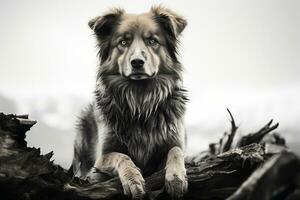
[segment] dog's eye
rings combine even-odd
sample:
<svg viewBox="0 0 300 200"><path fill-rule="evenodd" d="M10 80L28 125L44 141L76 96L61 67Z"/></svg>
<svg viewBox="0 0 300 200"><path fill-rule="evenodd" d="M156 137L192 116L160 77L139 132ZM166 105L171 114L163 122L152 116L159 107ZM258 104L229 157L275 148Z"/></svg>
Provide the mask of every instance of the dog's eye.
<svg viewBox="0 0 300 200"><path fill-rule="evenodd" d="M125 40L121 40L119 43L120 46L124 47L128 46L129 42Z"/></svg>
<svg viewBox="0 0 300 200"><path fill-rule="evenodd" d="M157 40L153 39L149 39L146 41L148 45L153 46L157 45L158 44Z"/></svg>

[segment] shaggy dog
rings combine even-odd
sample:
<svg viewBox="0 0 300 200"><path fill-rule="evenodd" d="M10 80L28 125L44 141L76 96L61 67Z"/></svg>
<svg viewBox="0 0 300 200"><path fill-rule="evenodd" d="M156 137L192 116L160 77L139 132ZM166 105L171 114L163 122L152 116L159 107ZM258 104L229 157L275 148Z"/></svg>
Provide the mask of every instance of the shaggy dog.
<svg viewBox="0 0 300 200"><path fill-rule="evenodd" d="M180 198L187 190L186 170L184 163L184 151L186 143L185 129L183 120L185 111L186 96L185 91L182 87L182 67L177 58L177 48L178 38L186 25L186 20L172 11L163 7L159 6L151 8L150 12L139 14L129 14L121 9L112 9L108 13L90 20L89 25L94 32L98 40L100 63L98 71L94 102L83 113L78 124L78 131L74 148L73 170L77 176L91 180L100 179L94 174L95 169L106 174L119 175L125 194L130 195L134 198L142 198L145 193L144 177L156 171L165 168L166 172L165 179L165 187L168 193L174 198Z"/></svg>

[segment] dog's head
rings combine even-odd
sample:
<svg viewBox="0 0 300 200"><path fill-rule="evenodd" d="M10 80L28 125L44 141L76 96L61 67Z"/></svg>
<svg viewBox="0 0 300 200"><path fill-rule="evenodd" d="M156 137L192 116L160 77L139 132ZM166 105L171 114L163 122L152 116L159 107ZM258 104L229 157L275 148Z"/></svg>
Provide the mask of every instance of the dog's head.
<svg viewBox="0 0 300 200"><path fill-rule="evenodd" d="M100 62L101 62L102 72L113 75L119 75L126 78L135 80L150 79L155 77L160 74L170 74L180 76L181 66L178 65L177 54L176 50L177 46L178 37L184 29L187 23L185 19L176 14L172 11L160 6L152 7L151 12L140 14L129 14L121 9L113 9L103 15L90 20L89 25L94 32L98 39Z"/></svg>

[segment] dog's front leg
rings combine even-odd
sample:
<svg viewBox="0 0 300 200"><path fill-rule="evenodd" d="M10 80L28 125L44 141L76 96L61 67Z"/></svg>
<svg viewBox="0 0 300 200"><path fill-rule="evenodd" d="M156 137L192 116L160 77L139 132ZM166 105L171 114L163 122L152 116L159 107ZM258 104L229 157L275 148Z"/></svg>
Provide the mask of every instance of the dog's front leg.
<svg viewBox="0 0 300 200"><path fill-rule="evenodd" d="M96 161L95 166L97 168L101 171L109 172L115 174L113 175L118 175L122 184L124 192L125 195L129 195L134 199L142 199L145 194L145 182L141 173L139 169L133 162L130 157L124 154L115 152L114 152L102 155L100 159Z"/></svg>
<svg viewBox="0 0 300 200"><path fill-rule="evenodd" d="M182 198L183 194L187 192L188 185L185 166L184 158L184 154L180 147L176 146L169 150L165 169L166 169L165 182L165 187L167 191L173 199L177 199Z"/></svg>

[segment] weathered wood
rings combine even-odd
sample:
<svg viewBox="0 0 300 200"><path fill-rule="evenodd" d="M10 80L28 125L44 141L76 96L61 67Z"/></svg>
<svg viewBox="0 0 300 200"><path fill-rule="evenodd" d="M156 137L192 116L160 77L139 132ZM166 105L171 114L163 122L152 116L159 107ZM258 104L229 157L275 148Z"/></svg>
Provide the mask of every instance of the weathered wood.
<svg viewBox="0 0 300 200"><path fill-rule="evenodd" d="M270 120L265 126L258 131L254 133L250 133L240 138L238 142L237 143L237 147L239 147L247 145L252 143L259 142L269 133L274 130L279 126L279 123L277 123L274 125L272 125L273 121L274 120Z"/></svg>
<svg viewBox="0 0 300 200"><path fill-rule="evenodd" d="M266 162L249 177L235 193L228 198L228 200L245 200L243 199L253 200L284 199L289 198L290 195L295 195L293 193L297 187L299 179L300 165L299 159L293 154L289 152L284 152L274 156ZM300 197L299 193L297 197Z"/></svg>
<svg viewBox="0 0 300 200"><path fill-rule="evenodd" d="M236 125L235 121L232 114L228 108L227 109L227 110L230 116L231 130L229 134L226 132L225 131L225 136L226 134L228 138L227 141L223 144L225 145L220 145L221 149L218 151L221 153L225 152L231 149L234 138L238 128Z"/></svg>
<svg viewBox="0 0 300 200"><path fill-rule="evenodd" d="M228 137L218 144L213 144L209 147L215 147L216 151L209 150L201 153L195 157L186 159L186 163L189 186L189 190L184 199L194 200L195 199L226 199L228 196L230 200L243 199L254 199L260 194L264 194L264 199L272 198L277 196L272 195L276 190L278 194L282 194L281 188L284 188L285 196L287 198L299 197L300 182L299 167L299 161L297 157L291 153L286 153L284 139L271 140L280 142L273 144L275 149L266 153L266 145L268 140L264 141L262 136L267 134L278 126L268 123L264 128L253 134L244 136L240 143L238 148L232 148L232 143L237 128L230 112L232 128ZM27 115L22 116L10 115L5 115L0 112L0 199L21 199L19 200L37 199L128 199L123 194L123 190L120 182L118 178L112 178L106 181L97 183L92 183L73 177L72 173L55 164L50 160L53 154L52 152L42 156L39 149L26 147L25 134L36 122L29 119ZM170 199L164 191L164 171L160 171L148 177L145 177L148 196L147 199ZM289 173L289 182L283 175L287 170ZM269 135L269 137L278 137L278 135Z"/></svg>

